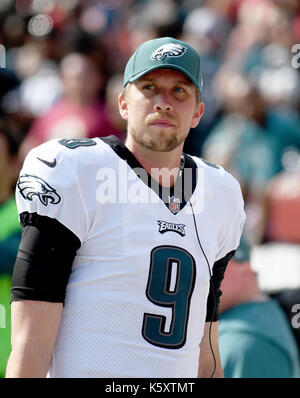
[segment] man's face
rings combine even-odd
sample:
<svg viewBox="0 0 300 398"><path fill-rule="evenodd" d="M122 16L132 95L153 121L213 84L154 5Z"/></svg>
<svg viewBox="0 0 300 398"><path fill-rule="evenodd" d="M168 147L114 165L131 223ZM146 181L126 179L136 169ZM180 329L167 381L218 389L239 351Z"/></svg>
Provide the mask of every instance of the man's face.
<svg viewBox="0 0 300 398"><path fill-rule="evenodd" d="M188 134L191 127L196 127L199 122L204 110L204 106L202 102L197 105L196 96L196 89L192 82L182 73L171 69L158 69L147 74L129 86L126 91L126 94L119 97L119 107L121 115L128 123L128 134L140 145L152 151L168 152L183 144Z"/></svg>

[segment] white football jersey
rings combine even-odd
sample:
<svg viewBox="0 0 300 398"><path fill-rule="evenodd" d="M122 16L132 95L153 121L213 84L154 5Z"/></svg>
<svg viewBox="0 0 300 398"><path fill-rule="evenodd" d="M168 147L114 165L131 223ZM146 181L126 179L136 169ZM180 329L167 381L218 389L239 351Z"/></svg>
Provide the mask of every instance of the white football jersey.
<svg viewBox="0 0 300 398"><path fill-rule="evenodd" d="M209 164L195 157L186 156L197 171L197 179L192 187L190 179L186 178L185 191L192 190L185 200L177 198L179 192L166 194L167 201L162 200L152 180L145 182L149 176L138 164L125 146L114 137L104 139L56 140L45 143L31 151L25 160L16 189L18 211L34 213L56 219L76 235L81 243L74 260L67 287L62 319L48 377L144 377L197 377L201 340L204 328L210 275L214 263L238 246L245 218L242 196L238 182L223 168Z"/></svg>

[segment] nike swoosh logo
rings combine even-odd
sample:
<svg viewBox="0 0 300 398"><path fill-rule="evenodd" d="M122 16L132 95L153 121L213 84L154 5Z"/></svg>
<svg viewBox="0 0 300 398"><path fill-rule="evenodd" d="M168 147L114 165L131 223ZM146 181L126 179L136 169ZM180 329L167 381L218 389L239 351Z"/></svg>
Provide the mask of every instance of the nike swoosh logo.
<svg viewBox="0 0 300 398"><path fill-rule="evenodd" d="M54 168L55 167L57 163L56 164L56 159L55 159L51 162L48 161L40 158L38 157L36 158L46 165L51 168Z"/></svg>

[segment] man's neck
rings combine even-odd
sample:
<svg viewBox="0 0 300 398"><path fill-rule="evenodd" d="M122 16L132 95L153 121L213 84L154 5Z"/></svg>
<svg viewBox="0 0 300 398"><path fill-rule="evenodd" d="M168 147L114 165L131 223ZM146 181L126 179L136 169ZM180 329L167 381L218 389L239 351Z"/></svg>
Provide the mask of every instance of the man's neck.
<svg viewBox="0 0 300 398"><path fill-rule="evenodd" d="M125 145L135 157L138 161L143 167L152 177L154 179L162 185L162 186L167 187L174 185L177 177L180 165L181 158L183 145L181 145L172 151L168 152L164 152L152 151L148 149L141 146L129 136L126 140Z"/></svg>

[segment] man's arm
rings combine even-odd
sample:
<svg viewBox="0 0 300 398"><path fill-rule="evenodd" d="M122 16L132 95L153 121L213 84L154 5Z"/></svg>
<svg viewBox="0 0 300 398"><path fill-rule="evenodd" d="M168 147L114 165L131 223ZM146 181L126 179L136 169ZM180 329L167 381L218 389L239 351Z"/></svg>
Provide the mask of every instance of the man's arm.
<svg viewBox="0 0 300 398"><path fill-rule="evenodd" d="M220 356L219 350L218 331L218 324L217 320L216 322L206 322L205 325L204 332L200 346L200 354L198 376L200 378L208 378L212 377L217 378L223 378L224 376Z"/></svg>
<svg viewBox="0 0 300 398"><path fill-rule="evenodd" d="M40 301L25 300L12 302L11 311L11 320L12 338L11 336L12 350L7 367L6 378L31 378L46 377L50 364L62 313L63 304Z"/></svg>

